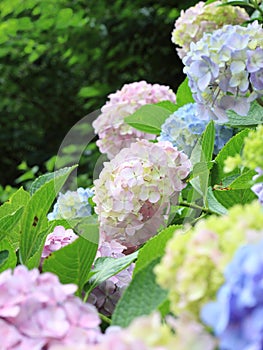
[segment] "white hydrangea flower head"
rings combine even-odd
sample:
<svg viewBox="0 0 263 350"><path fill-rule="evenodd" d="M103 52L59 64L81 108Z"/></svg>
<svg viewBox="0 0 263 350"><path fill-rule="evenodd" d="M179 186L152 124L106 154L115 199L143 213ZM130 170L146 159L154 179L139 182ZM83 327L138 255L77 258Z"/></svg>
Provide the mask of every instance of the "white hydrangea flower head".
<svg viewBox="0 0 263 350"><path fill-rule="evenodd" d="M109 241L115 239L129 248L144 243L147 239L156 234L158 229L164 223L165 215L169 212L170 202L176 202L179 193L185 186L184 180L190 172L191 164L188 158L184 153L179 151L168 141L162 141L157 143L153 143L146 140L139 140L128 148L123 149L116 157L109 162L104 163L104 168L100 174L99 179L94 181L95 189L95 195L92 200L96 203L95 210L99 218L101 234L104 239Z"/></svg>
<svg viewBox="0 0 263 350"><path fill-rule="evenodd" d="M173 91L167 86L156 84L150 84L145 81L141 81L124 85L121 89L114 93L109 95L109 99L102 108L99 117L92 123L96 133L100 139L96 142L102 154L105 152L110 160L122 149L129 146L138 139L146 139L150 140L155 139L155 135L145 133L133 128L124 122L124 118L132 114L143 105L155 103L162 101L168 100L175 103L176 97Z"/></svg>

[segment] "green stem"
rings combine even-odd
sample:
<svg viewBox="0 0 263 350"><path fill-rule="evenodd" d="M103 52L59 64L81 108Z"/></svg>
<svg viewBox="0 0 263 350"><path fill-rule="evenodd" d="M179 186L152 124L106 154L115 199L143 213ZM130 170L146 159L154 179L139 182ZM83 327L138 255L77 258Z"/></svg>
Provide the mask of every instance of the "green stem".
<svg viewBox="0 0 263 350"><path fill-rule="evenodd" d="M100 313L99 314L99 315L101 319L102 320L110 325L112 321L111 320L111 319L104 315Z"/></svg>
<svg viewBox="0 0 263 350"><path fill-rule="evenodd" d="M263 8L262 10L257 1L258 0L251 0L251 2L254 8L258 11L260 11L258 12L262 15L260 16L263 16Z"/></svg>
<svg viewBox="0 0 263 350"><path fill-rule="evenodd" d="M192 203L183 202L179 202L178 205L178 206L189 207L187 208L197 209L201 210L201 211L206 213L213 214L213 210L212 212L210 209L202 207L196 204Z"/></svg>

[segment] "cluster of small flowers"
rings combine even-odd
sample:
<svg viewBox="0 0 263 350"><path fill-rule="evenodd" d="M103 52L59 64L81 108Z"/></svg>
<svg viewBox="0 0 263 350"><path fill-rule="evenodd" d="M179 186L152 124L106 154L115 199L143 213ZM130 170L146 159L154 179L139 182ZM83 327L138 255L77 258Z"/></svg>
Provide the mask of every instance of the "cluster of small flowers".
<svg viewBox="0 0 263 350"><path fill-rule="evenodd" d="M189 84L201 115L205 119L214 119L223 122L228 120L227 111L232 110L242 116L246 116L249 110L251 101L263 95L263 31L262 26L255 21L246 27L227 25L217 30L212 33L204 34L201 40L196 43L191 44L190 50L183 60L185 65L184 70L189 79Z"/></svg>
<svg viewBox="0 0 263 350"><path fill-rule="evenodd" d="M75 191L68 191L64 194L60 193L59 194L57 201L55 204L52 212L48 214L48 220L63 219L68 219L73 218L91 216L91 207L88 201L94 194L93 190L88 188L84 189L80 187Z"/></svg>
<svg viewBox="0 0 263 350"><path fill-rule="evenodd" d="M132 278L132 273L134 268L134 264L131 264L130 266L104 282L93 290L88 298L88 302L96 306L99 312L107 316L111 316L117 303L123 292L130 282ZM41 266L45 258L46 258L52 253L62 248L75 241L78 237L73 231L72 229L66 229L62 226L56 226L53 232L48 235L45 242L41 257ZM97 253L96 258L103 257L108 257L119 258L125 256L124 251L128 248L113 240L109 242L101 240Z"/></svg>
<svg viewBox="0 0 263 350"><path fill-rule="evenodd" d="M249 16L244 9L236 6L224 6L226 7L218 6L223 2L217 1L208 5L203 2L200 2L185 11L182 10L180 16L175 23L175 28L172 33L172 42L177 45L181 46L181 48L177 48L177 52L180 58L182 58L186 55L190 48L190 44L199 41L202 37L204 33L212 33L213 31L222 27L226 24L241 24L249 20Z"/></svg>
<svg viewBox="0 0 263 350"><path fill-rule="evenodd" d="M95 195L92 200L96 203L95 211L98 215L99 219L102 237L107 241L115 239L129 248L137 246L143 243L148 239L156 234L161 224L164 224L165 213L169 210L170 202L176 202L178 194L185 186L183 181L190 172L191 163L186 155L174 148L170 142L166 141L164 142L152 143L146 140L141 140L133 144L128 148L122 149L118 155L111 162L104 163L104 167L100 174L99 179L94 181L95 189Z"/></svg>
<svg viewBox="0 0 263 350"><path fill-rule="evenodd" d="M76 341L81 345L95 344L100 340L101 332L99 327L100 321L96 308L94 306L82 303L80 299L74 296L77 287L72 284L62 285L59 281L57 276L50 273L46 273L40 274L37 269L29 271L25 266L19 266L15 268L13 273L9 269L0 274L0 327L1 349L27 349L40 350L44 348L49 349L56 344L73 345Z"/></svg>
<svg viewBox="0 0 263 350"><path fill-rule="evenodd" d="M166 252L161 262L156 268L157 280L162 287L169 289L169 297L171 304L171 309L175 314L179 314L183 311L187 311L198 317L201 308L204 303L214 298L219 287L223 284L224 280L223 271L232 258L235 251L243 244L261 240L263 236L263 213L261 205L256 201L243 207L240 205L233 207L229 210L228 214L220 217L216 216L211 216L205 220L199 221L196 226L187 232L177 231L174 237L167 243Z"/></svg>
<svg viewBox="0 0 263 350"><path fill-rule="evenodd" d="M227 267L225 273L225 283L219 290L217 296L217 301L208 303L204 306L201 313L201 318L205 323L213 328L215 335L220 339L220 349L235 350L262 349L263 339L263 327L262 323L263 315L263 287L262 283L263 275L263 240L256 244L250 244L239 248L230 264Z"/></svg>
<svg viewBox="0 0 263 350"><path fill-rule="evenodd" d="M65 229L63 226L59 225L54 228L53 232L52 232L47 236L42 253L41 257L42 261L52 253L62 248L75 241L78 237L73 231L72 229Z"/></svg>
<svg viewBox="0 0 263 350"><path fill-rule="evenodd" d="M138 139L146 139L151 140L155 138L155 135L148 134L137 130L133 128L124 122L124 118L132 114L143 105L154 103L167 100L175 103L176 97L172 90L167 86L156 84L150 84L145 81L141 81L123 85L122 88L115 93L109 95L109 101L102 107L100 116L92 123L96 133L100 139L96 142L102 154L105 152L110 160L122 149L129 146Z"/></svg>
<svg viewBox="0 0 263 350"><path fill-rule="evenodd" d="M167 118L165 122L162 126L161 134L158 138L159 141L167 141L172 142L173 146L178 147L179 150L183 150L189 157L196 143L205 129L208 123L206 120L203 120L199 117L196 103L189 103L180 108ZM225 144L233 135L233 129L223 125L215 124L215 129L216 133L215 138L215 145L214 152L216 155Z"/></svg>
<svg viewBox="0 0 263 350"><path fill-rule="evenodd" d="M167 318L166 322L162 321L160 316L158 313L154 313L148 316L143 316L136 319L125 329L121 329L117 327L109 327L107 330L105 335L100 343L90 347L77 348L80 350L173 350L177 349L184 350L214 350L216 345L215 339L205 331L204 327L199 323L196 322L188 316L180 317L176 319L172 317ZM55 347L51 350L74 350L73 347Z"/></svg>

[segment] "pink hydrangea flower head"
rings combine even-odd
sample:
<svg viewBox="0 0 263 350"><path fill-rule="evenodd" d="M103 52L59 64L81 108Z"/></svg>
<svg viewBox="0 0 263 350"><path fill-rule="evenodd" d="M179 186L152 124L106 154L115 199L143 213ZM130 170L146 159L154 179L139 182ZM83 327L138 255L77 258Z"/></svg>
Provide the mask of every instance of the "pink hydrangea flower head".
<svg viewBox="0 0 263 350"><path fill-rule="evenodd" d="M41 258L43 259L50 255L51 253L60 249L75 241L78 237L73 231L72 229L66 229L62 226L60 225L55 227L54 231L47 236Z"/></svg>
<svg viewBox="0 0 263 350"><path fill-rule="evenodd" d="M50 273L40 274L37 269L29 271L25 266L19 266L15 268L13 274L10 269L0 274L0 321L1 327L0 335L2 332L6 335L1 338L1 346L4 341L4 349L31 349L40 350L44 348L48 349L55 344L72 344L77 341L81 344L95 344L101 336L99 326L100 320L96 309L91 305L85 304L73 294L78 288L72 284L62 285L59 281L57 276Z"/></svg>
<svg viewBox="0 0 263 350"><path fill-rule="evenodd" d="M133 128L124 122L124 118L128 116L144 105L167 100L175 103L176 97L172 90L167 86L156 84L150 84L145 81L141 81L123 85L121 89L114 93L109 95L109 99L102 108L99 116L93 123L93 125L95 132L99 137L97 144L101 152L102 153L106 153L109 159L111 159L118 154L121 149L127 147L138 139L155 139L155 135L148 134L137 130Z"/></svg>
<svg viewBox="0 0 263 350"><path fill-rule="evenodd" d="M226 24L241 24L249 20L249 16L245 10L237 6L218 6L223 2L217 1L207 5L201 1L194 6L187 9L186 11L182 10L179 18L175 22L175 27L172 33L172 42L181 47L176 49L178 54L181 59L186 55L190 48L190 43L199 41L202 37L204 33L210 33Z"/></svg>
<svg viewBox="0 0 263 350"><path fill-rule="evenodd" d="M167 141L153 143L146 140L141 140L133 144L128 148L123 149L116 157L109 162L104 163L104 167L98 179L94 181L95 189L95 195L92 200L96 203L95 211L98 215L100 224L101 234L107 242L114 239L127 247L137 246L143 243L149 238L157 233L160 225L164 224L165 215L169 213L170 202L176 203L177 197L180 192L185 186L184 180L190 171L191 164L187 156L173 147L171 143Z"/></svg>

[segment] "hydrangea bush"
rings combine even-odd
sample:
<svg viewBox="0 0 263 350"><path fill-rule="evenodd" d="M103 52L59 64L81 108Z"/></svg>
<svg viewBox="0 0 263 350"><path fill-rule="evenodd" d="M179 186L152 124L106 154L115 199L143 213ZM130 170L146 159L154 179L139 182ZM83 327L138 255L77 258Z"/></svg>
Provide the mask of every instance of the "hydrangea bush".
<svg viewBox="0 0 263 350"><path fill-rule="evenodd" d="M203 3L181 13L172 35L175 42L180 45L187 77L174 94L168 87L143 81L126 84L110 96L93 124L101 153L107 153L109 159L95 179L89 179L90 188L74 187L77 163L38 177L27 190L21 187L0 208L0 325L1 349L78 350L249 350L262 348L262 320L263 176L263 73L263 10L261 1L241 0L238 4L250 9L250 16L242 9L227 1Z"/></svg>

